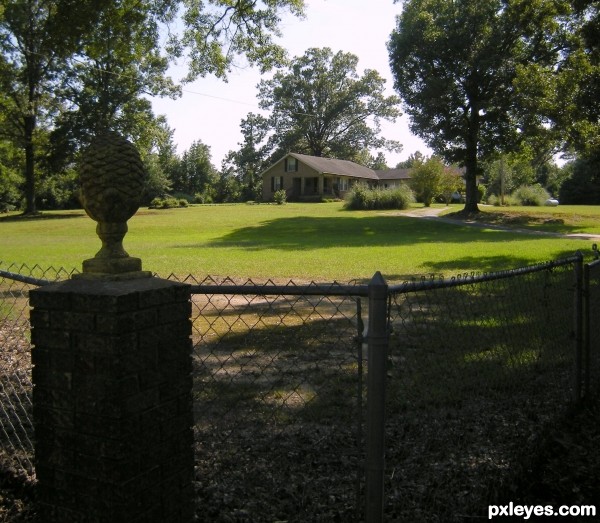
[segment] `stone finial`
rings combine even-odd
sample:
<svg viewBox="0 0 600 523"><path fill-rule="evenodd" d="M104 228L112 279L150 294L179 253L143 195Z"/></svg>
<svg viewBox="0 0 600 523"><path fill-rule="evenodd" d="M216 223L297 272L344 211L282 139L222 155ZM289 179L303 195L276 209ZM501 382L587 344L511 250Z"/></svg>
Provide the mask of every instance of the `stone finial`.
<svg viewBox="0 0 600 523"><path fill-rule="evenodd" d="M105 132L96 136L85 153L80 168L81 191L80 196L81 202L87 214L97 222L96 232L102 242L102 247L94 257L83 262L83 277L118 279L138 278L150 276L151 272L141 271L141 260L128 255L124 249L122 242L127 230L127 221L133 216L140 206L140 199L146 172L139 154L133 144L115 132Z"/></svg>

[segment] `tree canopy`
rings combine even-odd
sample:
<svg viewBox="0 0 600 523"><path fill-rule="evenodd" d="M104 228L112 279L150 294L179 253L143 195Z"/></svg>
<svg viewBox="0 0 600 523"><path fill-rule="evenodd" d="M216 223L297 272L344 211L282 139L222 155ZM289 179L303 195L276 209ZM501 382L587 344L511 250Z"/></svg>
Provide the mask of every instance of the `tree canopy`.
<svg viewBox="0 0 600 523"><path fill-rule="evenodd" d="M338 52L334 54L330 48L309 48L303 56L294 58L286 69L277 71L271 80L263 80L259 85L260 108L272 111L267 123L272 131L271 149L281 154L291 150L316 156L327 156L350 160L356 159L356 155L365 150L381 148L398 151L401 147L399 143L381 137L380 120L394 121L400 114L398 106L400 100L395 96L384 96L385 81L376 70L365 70L362 76L357 73L358 57L350 53Z"/></svg>
<svg viewBox="0 0 600 523"><path fill-rule="evenodd" d="M396 88L404 103L404 107L411 120L410 129L428 144L436 154L466 167L466 212L477 212L477 176L481 174L480 161L492 158L496 153L513 149L522 138L515 116L514 82L520 65L531 63L555 63L559 51L552 38L541 38L540 34L556 34L557 1L547 0L407 0L388 45L391 66Z"/></svg>
<svg viewBox="0 0 600 523"><path fill-rule="evenodd" d="M38 161L36 133L40 127L47 133L54 130L55 154L66 156L83 134L92 133L99 125L115 128L131 138L138 138L153 118L149 103L142 94L177 95L177 89L165 75L170 59L185 56L189 64L187 80L210 74L225 78L239 55L264 70L282 63L285 52L273 39L280 34L279 27L282 12L286 10L298 16L303 14L304 0L266 0L248 1L212 0L207 3L188 0L5 0L0 11L0 86L7 95L0 98L1 110L10 116L10 125L2 126L15 146L24 149L27 212L36 212L36 165ZM164 34L168 34L168 44L162 48L160 44Z"/></svg>
<svg viewBox="0 0 600 523"><path fill-rule="evenodd" d="M250 112L240 125L243 138L243 142L239 144L240 148L236 151L230 151L224 160L222 168L224 177L228 176L236 178L241 188L241 197L245 200L253 200L260 199L262 192L262 181L260 174L268 165L268 151L265 143L268 133L268 124L266 118Z"/></svg>
<svg viewBox="0 0 600 523"><path fill-rule="evenodd" d="M554 141L558 149L584 157L597 156L600 150L600 5L595 0L572 0L558 13L556 24L562 28L562 41L556 43L555 32L546 30L541 37L562 50L553 62L543 63L531 62L520 66L519 74L515 83L522 112L521 116L523 132L529 136L541 135Z"/></svg>

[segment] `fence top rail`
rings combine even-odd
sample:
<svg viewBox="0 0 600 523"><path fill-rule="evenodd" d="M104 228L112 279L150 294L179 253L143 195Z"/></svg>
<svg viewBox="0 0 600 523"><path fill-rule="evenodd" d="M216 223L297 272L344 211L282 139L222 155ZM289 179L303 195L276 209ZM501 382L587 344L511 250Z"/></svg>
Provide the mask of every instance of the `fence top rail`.
<svg viewBox="0 0 600 523"><path fill-rule="evenodd" d="M509 278L522 275L549 270L553 268L569 265L582 261L583 257L579 253L575 255L567 258L542 263L526 267L483 274L467 274L449 279L436 279L408 282L396 285L390 285L389 290L390 294L398 294L428 290L462 286Z"/></svg>
<svg viewBox="0 0 600 523"><path fill-rule="evenodd" d="M254 295L265 296L269 295L296 296L337 296L364 297L368 296L368 285L346 285L334 283L329 284L289 285L259 284L251 285L253 284L236 285L230 284L221 285L217 284L208 284L192 285L190 288L192 294L214 294L237 295Z"/></svg>
<svg viewBox="0 0 600 523"><path fill-rule="evenodd" d="M598 267L600 267L600 259L598 259L586 264L586 266L589 269L595 269Z"/></svg>
<svg viewBox="0 0 600 523"><path fill-rule="evenodd" d="M259 284L246 283L242 284L200 284L190 285L191 294L255 295L260 296L332 296L369 297L369 284L343 284L334 282L321 284L314 283L301 285L292 284L280 285L271 283ZM520 268L484 274L467 274L449 278L431 279L416 281L407 281L400 284L389 285L388 292L392 294L397 294L474 284L513 277L546 270L579 262L584 259L580 252L571 257ZM0 269L0 277L37 286L43 286L53 283L53 281L19 274ZM600 267L600 260L596 260L586 265L590 268Z"/></svg>
<svg viewBox="0 0 600 523"><path fill-rule="evenodd" d="M18 274L14 273L8 271L0 270L0 277L29 284L36 286L42 286L47 285L54 282L47 280Z"/></svg>

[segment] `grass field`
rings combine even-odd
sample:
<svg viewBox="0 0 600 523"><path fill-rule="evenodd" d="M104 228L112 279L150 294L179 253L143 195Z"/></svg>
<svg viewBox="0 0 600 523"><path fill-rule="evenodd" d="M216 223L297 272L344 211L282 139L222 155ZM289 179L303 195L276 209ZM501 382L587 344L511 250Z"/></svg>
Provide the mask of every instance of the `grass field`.
<svg viewBox="0 0 600 523"><path fill-rule="evenodd" d="M239 204L235 205L203 206L166 210L141 209L129 222L129 232L125 239L125 248L131 255L142 258L144 268L165 276L169 274L264 279L333 280L369 279L378 269L390 281L396 281L410 275L440 273L448 276L467 271L481 272L511 268L571 255L578 250L590 252L592 242L588 241L473 227L459 222L453 224L402 216L403 212L345 211L341 203L309 204L287 204L282 206ZM92 257L101 245L95 234L95 223L81 211L45 212L42 218L28 219L11 214L0 218L0 262L80 269L82 260ZM600 234L600 218L597 207L560 207L554 208L513 208L509 210L485 207L485 216L491 222L550 232ZM459 211L463 206L451 206L448 211Z"/></svg>

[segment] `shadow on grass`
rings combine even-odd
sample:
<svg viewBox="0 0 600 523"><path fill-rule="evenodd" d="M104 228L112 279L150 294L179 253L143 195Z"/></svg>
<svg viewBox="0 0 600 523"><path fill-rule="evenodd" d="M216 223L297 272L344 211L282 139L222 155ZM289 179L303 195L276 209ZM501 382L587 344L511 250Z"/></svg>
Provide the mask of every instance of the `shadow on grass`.
<svg viewBox="0 0 600 523"><path fill-rule="evenodd" d="M79 218L87 215L82 209L81 211L75 211L60 213L52 212L51 214L40 212L32 214L10 214L6 216L0 216L0 222L15 222L28 221L51 220L60 219Z"/></svg>
<svg viewBox="0 0 600 523"><path fill-rule="evenodd" d="M387 482L388 501L387 514L390 521L430 521L463 522L464 518L485 519L485 506L494 502L497 492L507 485L513 485L526 468L529 457L535 455L539 440L569 406L574 342L572 331L573 304L572 268L568 267L484 283L395 296L392 302L391 321L393 332L388 388L388 441L386 463L395 473Z"/></svg>
<svg viewBox="0 0 600 523"><path fill-rule="evenodd" d="M463 270L465 266L472 267L477 267L476 274L498 271L499 266L507 269L525 267L532 264L531 258L519 257L516 253L513 255L481 256L466 256L438 262L430 261L427 265L433 273ZM562 251L553 259L565 259L575 255L575 251Z"/></svg>
<svg viewBox="0 0 600 523"><path fill-rule="evenodd" d="M250 250L275 249L294 251L321 248L389 246L400 245L418 245L424 243L453 243L473 241L496 243L506 241L531 240L537 237L508 231L489 230L484 228L474 228L468 225L455 224L417 218L390 216L355 216L347 215L338 217L309 217L303 216L277 219L263 222L257 226L239 228L207 244L200 246L221 247L237 246ZM188 244L179 247L190 247Z"/></svg>
<svg viewBox="0 0 600 523"><path fill-rule="evenodd" d="M202 509L198 520L214 523L229 521L317 521L316 515L323 517L318 521L357 521L356 485L361 473L362 448L356 442L362 407L358 392L359 377L357 359L356 327L351 318L326 318L299 322L290 309L286 325L268 325L270 312L266 309L259 324L251 317L226 332L214 331L218 326L211 321L208 328L203 329L204 341L197 340L194 402L196 413L196 458L198 479L204 487L197 490ZM246 519L235 519L242 512Z"/></svg>
<svg viewBox="0 0 600 523"><path fill-rule="evenodd" d="M536 451L536 442L569 401L572 357L572 267L477 284L394 296L389 320L393 331L387 376L386 515L391 522L464 521L463 515L478 519L500 488L522 473L523 457ZM225 522L242 512L252 521L316 521L315 514L324 515L319 521L361 521L362 486L353 495L364 464L364 443L357 447L362 420L358 360L367 366L356 339L358 323L350 302L344 316L324 312L318 303L289 301L287 313L282 299L258 304L253 298L241 306L237 322L230 313L235 303L223 302L224 309L203 307L204 316L195 318L197 371L195 377L197 462L203 511L199 521Z"/></svg>

